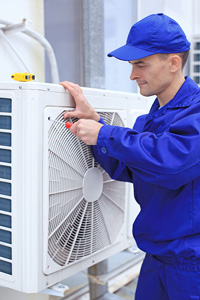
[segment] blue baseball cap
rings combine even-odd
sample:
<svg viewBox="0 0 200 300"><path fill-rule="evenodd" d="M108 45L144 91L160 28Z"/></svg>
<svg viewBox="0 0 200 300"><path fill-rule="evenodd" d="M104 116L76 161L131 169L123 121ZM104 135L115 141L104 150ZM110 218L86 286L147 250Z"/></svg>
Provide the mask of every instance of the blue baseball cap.
<svg viewBox="0 0 200 300"><path fill-rule="evenodd" d="M177 22L163 13L149 15L132 26L130 31L125 45L113 51L108 54L109 57L114 57L121 60L128 61L135 60L156 54L157 53L177 53L184 52L190 49L190 43L187 39L185 33Z"/></svg>

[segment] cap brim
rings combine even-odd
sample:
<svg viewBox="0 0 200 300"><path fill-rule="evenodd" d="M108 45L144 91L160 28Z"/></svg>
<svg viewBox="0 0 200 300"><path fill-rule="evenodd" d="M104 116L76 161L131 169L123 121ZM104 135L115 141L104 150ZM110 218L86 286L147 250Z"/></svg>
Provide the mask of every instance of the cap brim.
<svg viewBox="0 0 200 300"><path fill-rule="evenodd" d="M155 54L155 52L152 52L141 49L129 45L125 45L111 52L106 56L110 57L114 57L120 60L126 61L130 61L140 59Z"/></svg>

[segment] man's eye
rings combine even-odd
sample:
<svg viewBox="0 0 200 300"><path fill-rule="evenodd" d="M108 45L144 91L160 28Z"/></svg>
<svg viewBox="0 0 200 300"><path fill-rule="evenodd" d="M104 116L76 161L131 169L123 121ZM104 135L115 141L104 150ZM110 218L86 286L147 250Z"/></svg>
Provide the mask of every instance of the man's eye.
<svg viewBox="0 0 200 300"><path fill-rule="evenodd" d="M139 69L140 68L144 68L144 65L140 64L138 64Z"/></svg>

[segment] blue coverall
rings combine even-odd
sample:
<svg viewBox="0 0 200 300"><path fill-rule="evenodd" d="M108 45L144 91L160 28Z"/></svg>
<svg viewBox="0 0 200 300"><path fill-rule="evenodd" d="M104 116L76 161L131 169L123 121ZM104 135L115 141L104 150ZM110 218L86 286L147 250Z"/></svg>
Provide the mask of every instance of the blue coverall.
<svg viewBox="0 0 200 300"><path fill-rule="evenodd" d="M139 203L141 210L133 225L133 235L139 248L147 253L141 270L136 293L136 300L173 300L200 299L200 88L191 78L187 77L185 81L173 99L164 106L160 108L157 97L151 108L149 114L138 117L133 129L107 125L102 126L99 133L96 146L91 147L94 157L113 179L134 183L135 200Z"/></svg>

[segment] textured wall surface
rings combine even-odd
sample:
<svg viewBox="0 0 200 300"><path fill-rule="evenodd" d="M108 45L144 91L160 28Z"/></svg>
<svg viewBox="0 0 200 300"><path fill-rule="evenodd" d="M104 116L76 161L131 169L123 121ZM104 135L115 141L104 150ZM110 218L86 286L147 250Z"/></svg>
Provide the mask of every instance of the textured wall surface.
<svg viewBox="0 0 200 300"><path fill-rule="evenodd" d="M28 19L32 22L27 26L43 35L44 33L44 20L43 16L44 12L43 7L43 0L21 0L17 1L11 0L1 1L0 3L1 19L8 21L12 23L21 23L24 18ZM16 50L21 56L26 64L37 77L39 81L44 81L44 50L42 46L36 41L22 33L18 32L19 33L7 33L6 36L13 45ZM1 68L0 77L0 81L11 81L11 74L17 72L25 72L27 71L8 45L3 37L4 36L0 36L0 62ZM0 24L1 28L4 25Z"/></svg>

